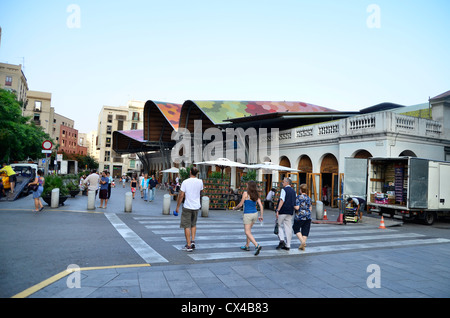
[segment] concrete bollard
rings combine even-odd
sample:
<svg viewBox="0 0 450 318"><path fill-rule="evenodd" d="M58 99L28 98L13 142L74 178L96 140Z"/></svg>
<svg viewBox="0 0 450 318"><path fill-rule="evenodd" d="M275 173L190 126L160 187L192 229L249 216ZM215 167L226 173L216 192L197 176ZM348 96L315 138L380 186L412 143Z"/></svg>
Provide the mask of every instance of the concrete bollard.
<svg viewBox="0 0 450 318"><path fill-rule="evenodd" d="M88 190L88 195L87 210L94 210L95 208L95 199L96 193L94 192L96 191Z"/></svg>
<svg viewBox="0 0 450 318"><path fill-rule="evenodd" d="M124 212L132 213L132 192L126 192L125 195L125 203Z"/></svg>
<svg viewBox="0 0 450 318"><path fill-rule="evenodd" d="M205 196L202 197L201 206L201 211L202 209L201 216L204 217L208 217L209 213L209 205L210 201L209 197Z"/></svg>
<svg viewBox="0 0 450 318"><path fill-rule="evenodd" d="M172 197L168 194L164 194L163 202L163 206L162 213L164 215L169 215L170 213L170 197Z"/></svg>
<svg viewBox="0 0 450 318"><path fill-rule="evenodd" d="M317 201L316 204L316 219L319 220L323 220L324 213L322 212L324 211L323 208L323 202L321 201Z"/></svg>
<svg viewBox="0 0 450 318"><path fill-rule="evenodd" d="M58 208L59 206L59 197L60 189L58 188L54 188L56 189L52 189L51 198L51 207L54 208Z"/></svg>

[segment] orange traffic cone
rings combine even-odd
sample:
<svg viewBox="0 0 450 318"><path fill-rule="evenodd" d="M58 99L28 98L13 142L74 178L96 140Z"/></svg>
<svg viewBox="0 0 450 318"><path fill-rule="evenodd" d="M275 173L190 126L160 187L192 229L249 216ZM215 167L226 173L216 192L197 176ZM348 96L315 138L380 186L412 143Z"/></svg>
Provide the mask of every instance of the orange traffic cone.
<svg viewBox="0 0 450 318"><path fill-rule="evenodd" d="M386 229L384 222L384 220L383 216L382 216L379 228L382 229Z"/></svg>
<svg viewBox="0 0 450 318"><path fill-rule="evenodd" d="M326 208L324 211L324 215L323 220L328 220L327 215Z"/></svg>

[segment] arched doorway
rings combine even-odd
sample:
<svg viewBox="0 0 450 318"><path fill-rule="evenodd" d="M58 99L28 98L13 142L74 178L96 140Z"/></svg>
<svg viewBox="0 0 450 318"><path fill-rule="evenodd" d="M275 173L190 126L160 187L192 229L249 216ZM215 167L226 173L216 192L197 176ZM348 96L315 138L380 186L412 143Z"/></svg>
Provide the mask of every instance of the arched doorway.
<svg viewBox="0 0 450 318"><path fill-rule="evenodd" d="M305 183L307 183L307 174L312 172L313 171L312 162L309 156L305 155L304 155L300 158L297 169L300 170L299 177L299 182L300 184Z"/></svg>
<svg viewBox="0 0 450 318"><path fill-rule="evenodd" d="M320 200L324 202L324 205L329 205L333 207L337 205L334 199L339 196L339 167L337 159L334 155L329 153L324 156L321 163L320 174Z"/></svg>
<svg viewBox="0 0 450 318"><path fill-rule="evenodd" d="M365 159L373 157L371 153L366 150L365 150L361 149L363 150L359 150L354 154L354 158L358 158Z"/></svg>
<svg viewBox="0 0 450 318"><path fill-rule="evenodd" d="M292 186L295 191L298 192L298 182L299 178L297 172L293 172L279 171L278 179L279 183L278 186L281 187L281 183L282 181L285 177L289 177L292 181ZM285 157L287 156L281 156L279 165L291 168L291 164L289 158Z"/></svg>
<svg viewBox="0 0 450 318"><path fill-rule="evenodd" d="M416 157L418 156L412 151L410 150L406 150L402 151L399 155L399 157L405 156Z"/></svg>
<svg viewBox="0 0 450 318"><path fill-rule="evenodd" d="M279 165L284 166L290 168L291 166L290 161L286 156L282 156L280 159L280 161ZM288 177L287 172L283 171L280 171L279 174L279 182L282 182L283 178Z"/></svg>

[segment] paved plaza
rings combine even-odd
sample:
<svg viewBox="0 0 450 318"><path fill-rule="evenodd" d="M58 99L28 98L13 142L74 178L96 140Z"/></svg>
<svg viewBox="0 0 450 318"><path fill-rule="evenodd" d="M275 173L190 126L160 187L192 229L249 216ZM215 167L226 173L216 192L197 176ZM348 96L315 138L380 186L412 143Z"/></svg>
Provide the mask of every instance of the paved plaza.
<svg viewBox="0 0 450 318"><path fill-rule="evenodd" d="M124 199L126 190L119 186L113 190L112 197L106 209L87 210L87 196L78 196L67 200L65 205L53 210L47 206L41 213L59 213L91 215L100 213L105 216L103 222L117 230L116 235L121 236L138 255L141 261L123 265L105 264L89 267L81 266L74 271L67 271L65 267L38 284L33 284L14 296L33 298L267 298L289 299L294 298L421 298L450 297L450 238L424 233L405 230L400 221L385 219L386 229L379 229L380 217L371 215L364 217L363 223L342 225L332 224L313 224L305 252L298 250L298 240L293 237L291 251L275 250L278 240L273 233L275 218L273 211L265 211L263 224L256 223L252 229L256 239L263 247L260 255L255 257L252 252L241 251L239 247L245 242L242 223L242 213L237 211L209 211L209 217L199 217L196 242L197 248L191 253L183 251L184 239L183 232L179 227L179 216L162 214L162 202L165 191L157 190L155 202L144 202L138 194L133 201L133 212L124 213ZM32 199L28 197L12 202L1 203L0 213L32 213ZM338 215L337 209L326 209L329 220L336 220ZM171 211L175 210L175 201L171 201Z"/></svg>

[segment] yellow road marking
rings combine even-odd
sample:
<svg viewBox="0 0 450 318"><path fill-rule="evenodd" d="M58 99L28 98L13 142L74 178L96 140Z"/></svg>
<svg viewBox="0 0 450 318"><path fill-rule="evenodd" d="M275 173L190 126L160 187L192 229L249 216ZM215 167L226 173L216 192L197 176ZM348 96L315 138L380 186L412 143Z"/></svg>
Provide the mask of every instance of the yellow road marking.
<svg viewBox="0 0 450 318"><path fill-rule="evenodd" d="M142 267L150 267L150 264L133 264L129 265L119 265L107 266L93 267L75 268L67 269L39 283L11 297L12 298L25 298L55 282L76 271L85 271L94 270L123 268Z"/></svg>

